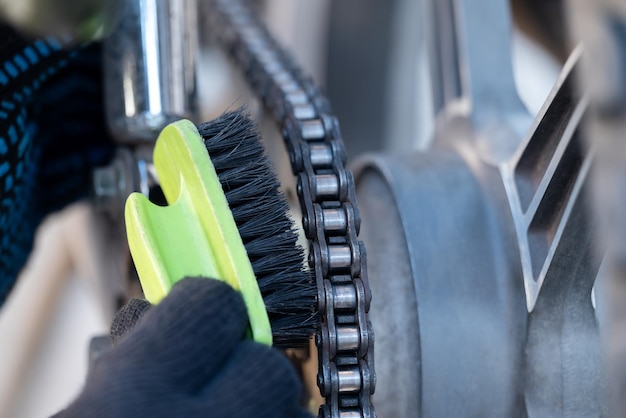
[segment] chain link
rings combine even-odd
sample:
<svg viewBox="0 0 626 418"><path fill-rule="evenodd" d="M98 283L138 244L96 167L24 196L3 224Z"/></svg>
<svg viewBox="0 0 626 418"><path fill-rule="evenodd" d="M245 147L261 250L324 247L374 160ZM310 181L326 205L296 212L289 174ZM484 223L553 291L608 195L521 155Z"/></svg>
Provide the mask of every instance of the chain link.
<svg viewBox="0 0 626 418"><path fill-rule="evenodd" d="M315 275L318 292L320 326L316 336L319 363L318 386L327 403L321 406L319 416L325 418L376 417L371 401L375 387L374 356L374 336L371 323L367 318L371 297L367 279L365 247L358 239L360 219L355 197L355 187L352 175L345 167L346 155L337 120L331 113L328 101L322 93L272 37L264 25L240 1L214 0L211 26L220 42L244 72L248 83L269 110L280 127L289 153L293 172L297 179L297 191L303 214L303 225L305 233L310 242L309 264Z"/></svg>

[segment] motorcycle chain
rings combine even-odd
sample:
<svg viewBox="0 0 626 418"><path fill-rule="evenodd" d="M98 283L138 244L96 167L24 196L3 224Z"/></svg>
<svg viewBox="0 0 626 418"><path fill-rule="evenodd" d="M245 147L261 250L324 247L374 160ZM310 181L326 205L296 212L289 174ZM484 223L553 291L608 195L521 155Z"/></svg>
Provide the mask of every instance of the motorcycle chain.
<svg viewBox="0 0 626 418"><path fill-rule="evenodd" d="M297 192L303 214L303 227L310 244L309 265L314 273L318 291L319 328L315 337L319 364L317 383L325 402L320 408L318 417L333 418L376 417L371 397L375 390L374 347L374 334L368 316L371 298L367 277L365 246L357 237L360 225L359 212L355 197L355 183L352 175L346 168L346 154L337 119L332 113L328 100L322 92L300 68L295 61L272 37L264 24L241 1L223 0L212 0L212 31L222 46L244 72L248 84L269 111L280 128L289 154L292 170L297 179Z"/></svg>

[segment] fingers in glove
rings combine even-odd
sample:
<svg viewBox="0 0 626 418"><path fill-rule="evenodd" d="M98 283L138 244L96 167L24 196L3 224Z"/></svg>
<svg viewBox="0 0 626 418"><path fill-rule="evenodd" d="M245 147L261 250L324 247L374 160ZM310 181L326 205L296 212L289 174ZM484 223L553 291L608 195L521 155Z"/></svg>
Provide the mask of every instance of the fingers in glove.
<svg viewBox="0 0 626 418"><path fill-rule="evenodd" d="M154 369L156 364L164 380L184 391L193 392L204 386L219 367L223 364L234 348L244 337L248 321L245 305L241 296L225 283L215 280L203 278L187 278L175 284L170 293L161 303L150 309L128 338L121 339L111 355L117 357L111 364L115 364L132 374L146 368Z"/></svg>
<svg viewBox="0 0 626 418"><path fill-rule="evenodd" d="M208 411L213 411L212 417L299 417L305 415L300 406L301 384L294 369L284 355L277 350L249 340L241 343L215 378L203 390L203 395L197 400L202 403L201 407Z"/></svg>
<svg viewBox="0 0 626 418"><path fill-rule="evenodd" d="M151 306L151 304L145 300L141 299L132 299L122 307L115 316L112 323L110 333L113 343L116 344L122 337L130 332Z"/></svg>

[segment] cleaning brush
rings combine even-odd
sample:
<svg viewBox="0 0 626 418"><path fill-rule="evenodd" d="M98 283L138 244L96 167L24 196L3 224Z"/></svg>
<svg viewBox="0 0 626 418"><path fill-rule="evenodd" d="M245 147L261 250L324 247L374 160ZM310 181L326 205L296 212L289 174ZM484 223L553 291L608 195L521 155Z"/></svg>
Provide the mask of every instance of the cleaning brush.
<svg viewBox="0 0 626 418"><path fill-rule="evenodd" d="M145 196L134 192L127 201L126 216L129 244L147 299L153 303L158 302L175 282L186 276L207 276L225 281L241 292L248 308L252 337L280 348L300 347L306 345L316 326L316 287L311 275L303 266L303 250L297 243L297 233L288 214L288 206L270 162L265 155L260 136L243 108L196 127L188 121L179 121L165 128L155 144L154 161L158 176L169 206L159 207L149 202ZM253 284L246 278L249 266L256 280ZM271 325L271 338L266 339L263 328ZM265 325L264 314L269 320L269 325Z"/></svg>

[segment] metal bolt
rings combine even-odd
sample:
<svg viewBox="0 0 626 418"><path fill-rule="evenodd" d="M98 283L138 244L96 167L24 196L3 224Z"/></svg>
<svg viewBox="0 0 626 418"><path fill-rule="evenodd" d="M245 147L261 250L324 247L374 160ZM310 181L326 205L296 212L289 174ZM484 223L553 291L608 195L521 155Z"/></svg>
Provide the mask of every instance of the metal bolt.
<svg viewBox="0 0 626 418"><path fill-rule="evenodd" d="M94 205L99 209L104 210L115 210L117 206L122 207L124 190L126 189L126 183L121 165L116 158L110 165L94 169L93 174Z"/></svg>
<svg viewBox="0 0 626 418"><path fill-rule="evenodd" d="M95 168L92 173L92 183L95 207L101 210L110 211L117 215L123 212L124 204L128 195L137 188L135 185L133 174L137 172L137 161L133 153L126 148L120 147L117 151L116 155L109 165L101 167Z"/></svg>

